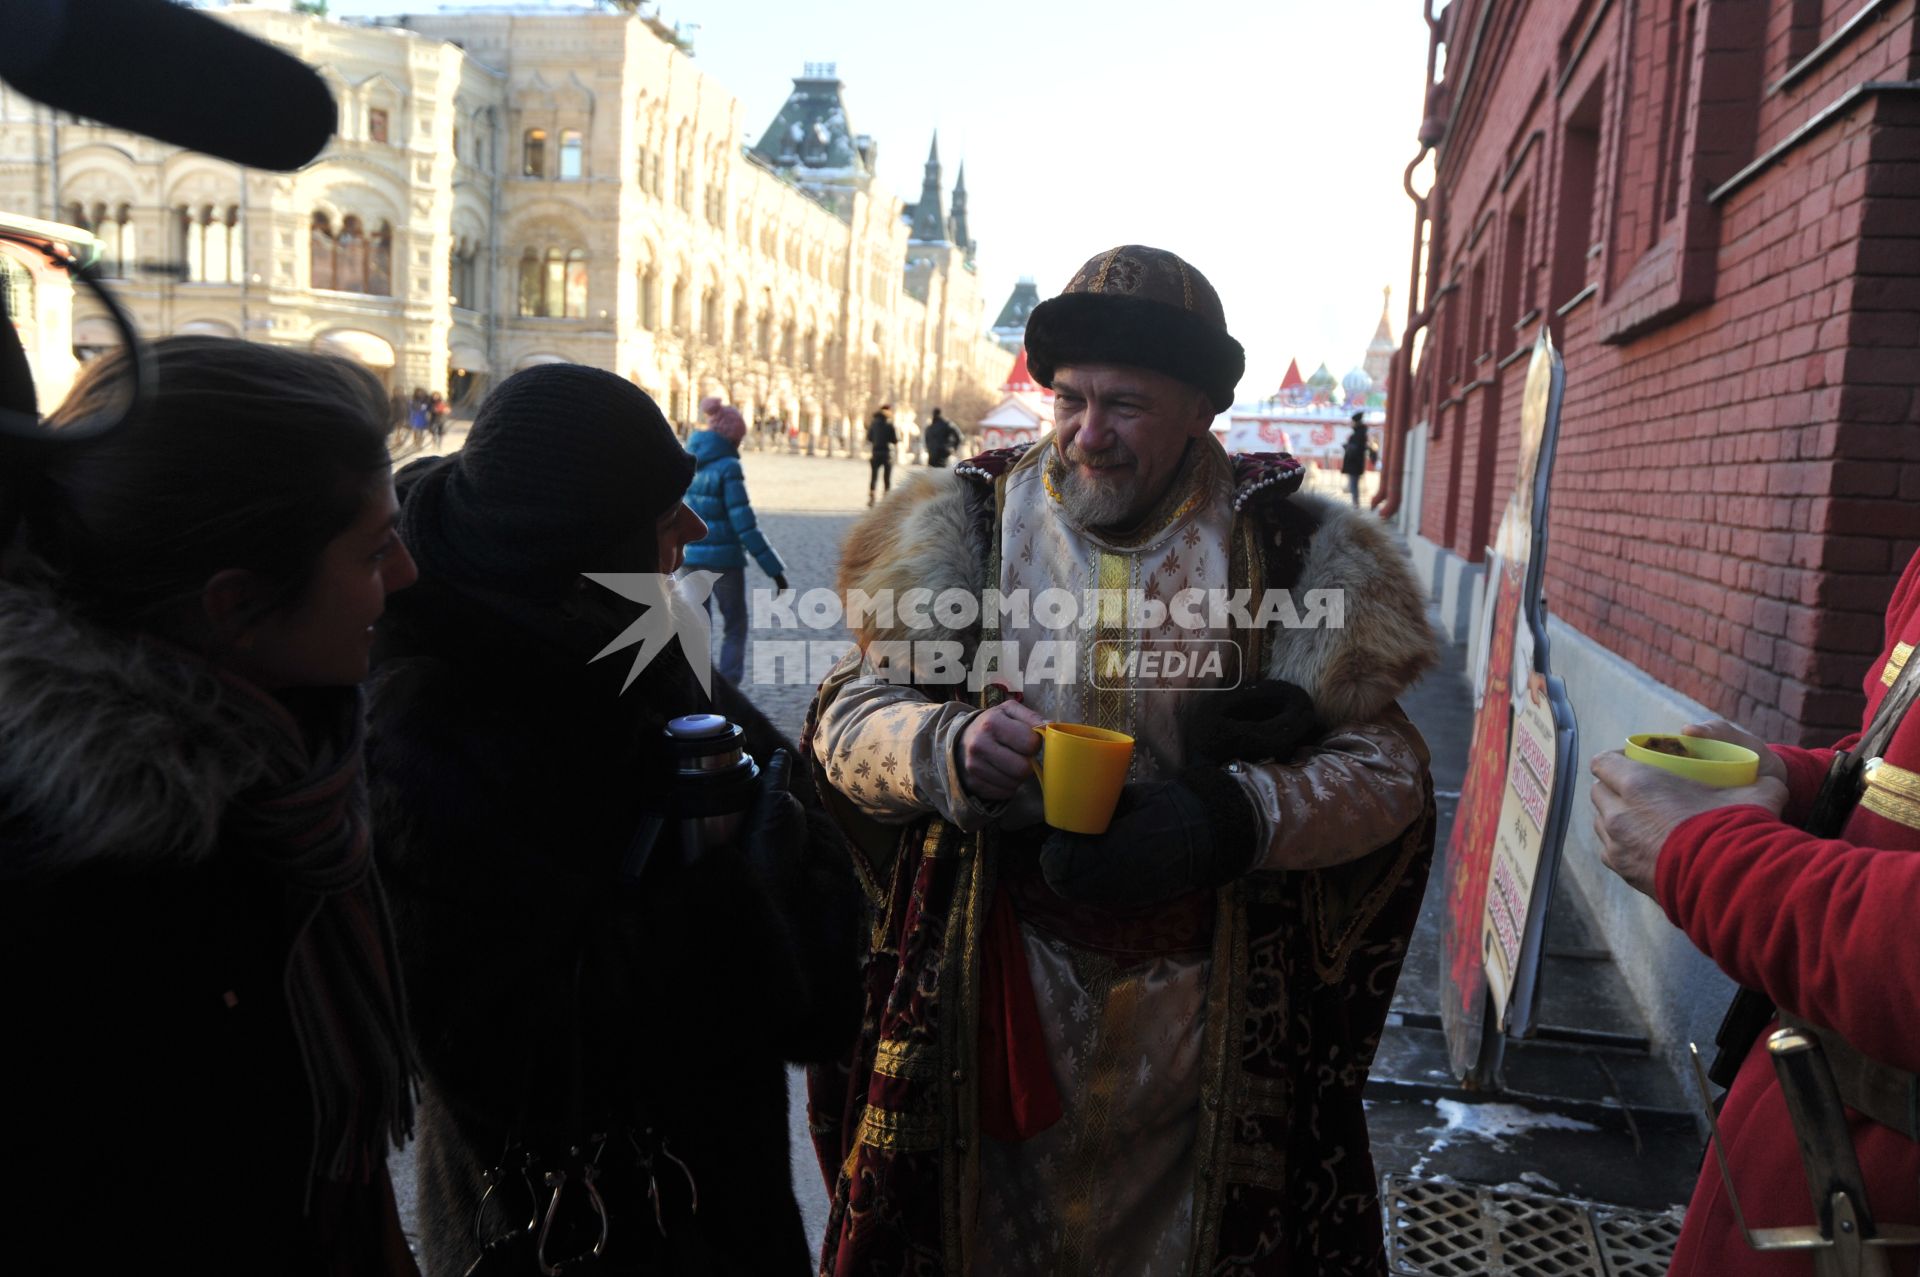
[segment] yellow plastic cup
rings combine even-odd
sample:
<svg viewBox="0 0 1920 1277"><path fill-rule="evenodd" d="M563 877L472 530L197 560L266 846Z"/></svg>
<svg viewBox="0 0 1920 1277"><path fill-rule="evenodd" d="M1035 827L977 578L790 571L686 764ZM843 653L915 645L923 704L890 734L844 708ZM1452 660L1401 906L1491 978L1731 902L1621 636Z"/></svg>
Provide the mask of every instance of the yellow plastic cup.
<svg viewBox="0 0 1920 1277"><path fill-rule="evenodd" d="M1708 738L1685 736L1675 733L1642 733L1628 736L1625 752L1630 759L1655 766L1714 788L1727 788L1753 784L1757 777L1758 757L1754 751L1741 746ZM1675 741L1688 751L1684 757L1647 748L1645 743L1656 738Z"/></svg>
<svg viewBox="0 0 1920 1277"><path fill-rule="evenodd" d="M1032 729L1041 736L1045 764L1036 758L1031 765L1042 786L1045 822L1056 829L1083 834L1105 833L1124 785L1135 742L1131 735L1081 724L1054 722Z"/></svg>

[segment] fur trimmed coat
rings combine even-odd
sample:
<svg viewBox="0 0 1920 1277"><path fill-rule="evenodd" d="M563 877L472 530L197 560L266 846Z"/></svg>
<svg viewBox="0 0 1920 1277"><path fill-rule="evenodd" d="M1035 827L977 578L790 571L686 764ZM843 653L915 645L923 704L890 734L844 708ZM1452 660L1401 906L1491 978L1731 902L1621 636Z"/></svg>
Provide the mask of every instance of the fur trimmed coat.
<svg viewBox="0 0 1920 1277"><path fill-rule="evenodd" d="M1035 889L1032 825L1014 824L1025 788L1003 807L975 802L958 780L958 738L995 692L933 682L894 684L849 658L821 685L806 743L878 918L868 951L866 1017L852 1058L813 1075L815 1149L835 1185L822 1277L1024 1271L1005 1246L1027 1228L1031 1256L1073 1245L1076 1263L1146 1262L1123 1231L1149 1210L1165 1221L1148 1234L1155 1270L1274 1277L1378 1277L1386 1272L1382 1230L1361 1094L1420 904L1433 848L1433 799L1425 744L1392 701L1437 658L1421 592L1385 530L1334 502L1297 493L1302 469L1286 456L1231 458L1203 443L1132 550L1156 582L1225 546L1228 585L1306 613L1313 591L1344 591L1345 622L1302 629L1254 622L1234 631L1248 667L1306 691L1327 729L1296 748L1232 753L1222 767L1257 813L1253 869L1227 885L1129 912L1076 907ZM1040 489L1046 443L1029 455L1009 449L915 478L852 531L842 557L842 591L1019 589L1057 574L1073 580L1075 544L1051 535ZM1016 1020L988 950L1008 943L1033 974L1034 998L1061 1005L1085 986L1092 1017L1127 1047L1181 1032L1197 1035L1197 1055L1174 1093L1169 1069L1129 1069L1137 1055L1054 1048L1072 1033L1044 1026L1046 1061L1066 1107L1065 1138L1045 1129L1020 1146L990 1135L983 1046ZM1092 953L1154 954L1166 990L1176 962L1197 976L1148 1005L1108 997L1096 958L1085 975L1045 962L1055 941ZM982 629L920 626L910 617L897 631L873 621L855 634L870 659L877 641L952 642L970 663L986 639ZM1008 1168L1061 1204L1035 1223L999 1190ZM1149 721L1179 766L1179 734L1140 700L1121 730ZM1126 1116L1158 1108L1183 1116L1119 1133ZM993 938L1003 907L1018 915L1011 942ZM1044 688L1028 707L1076 718L1062 709ZM1109 1168L1054 1180L1049 1165ZM1150 1198L1126 1188L1144 1181L1171 1186Z"/></svg>
<svg viewBox="0 0 1920 1277"><path fill-rule="evenodd" d="M391 600L378 649L368 750L375 818L425 1079L417 1154L426 1271L459 1275L475 1259L474 1220L488 1171L512 1141L551 1150L597 1131L654 1131L659 1220L631 1144L610 1145L600 1186L611 1218L610 1272L769 1275L805 1272L809 1260L791 1185L784 1061L828 1058L843 1048L857 1019L857 890L830 822L813 816L811 841L771 867L751 865L739 847L720 848L682 865L670 822L636 887L623 884L619 867L643 818L668 807L671 764L661 743L666 718L708 707L664 667L686 668L673 647L624 696L625 653L592 665L588 660L629 618L587 615L576 639L519 625L511 612L426 581ZM748 750L763 765L784 742L758 711L716 675L714 709L743 726ZM794 792L808 803L811 791L796 767Z"/></svg>
<svg viewBox="0 0 1920 1277"><path fill-rule="evenodd" d="M315 1111L283 989L293 935L283 880L223 834L223 813L266 774L265 752L221 706L229 691L204 667L160 645L121 637L77 620L45 593L0 583L0 961L8 972L7 1049L0 1056L0 1091L7 1105L0 1191L13 1225L4 1244L9 1271L306 1275L413 1272L383 1166L375 1183L349 1191L318 1184L307 1199Z"/></svg>

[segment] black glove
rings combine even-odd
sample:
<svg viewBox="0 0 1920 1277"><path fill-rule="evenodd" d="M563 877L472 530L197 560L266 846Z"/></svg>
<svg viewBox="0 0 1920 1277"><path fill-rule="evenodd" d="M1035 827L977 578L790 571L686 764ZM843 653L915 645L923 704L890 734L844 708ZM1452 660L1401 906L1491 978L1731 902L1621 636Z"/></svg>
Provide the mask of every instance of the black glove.
<svg viewBox="0 0 1920 1277"><path fill-rule="evenodd" d="M774 574L773 579L777 593L785 593L789 587L786 577L782 574Z"/></svg>
<svg viewBox="0 0 1920 1277"><path fill-rule="evenodd" d="M1258 824L1252 799L1225 771L1205 766L1188 771L1176 780L1130 784L1124 789L1106 834L1084 835L1055 830L1042 846L1041 865L1046 882L1063 898L1107 905L1141 905L1155 903L1195 890L1215 888L1242 875L1254 864Z"/></svg>
<svg viewBox="0 0 1920 1277"><path fill-rule="evenodd" d="M771 880L793 870L808 836L808 824L804 805L788 791L791 757L785 749L776 749L762 770L760 791L747 831L745 844L748 860L758 872Z"/></svg>
<svg viewBox="0 0 1920 1277"><path fill-rule="evenodd" d="M1184 717L1183 732L1190 763L1216 766L1234 760L1253 762L1286 759L1303 743L1325 733L1310 696L1300 687L1282 680L1263 680L1235 690L1195 694Z"/></svg>

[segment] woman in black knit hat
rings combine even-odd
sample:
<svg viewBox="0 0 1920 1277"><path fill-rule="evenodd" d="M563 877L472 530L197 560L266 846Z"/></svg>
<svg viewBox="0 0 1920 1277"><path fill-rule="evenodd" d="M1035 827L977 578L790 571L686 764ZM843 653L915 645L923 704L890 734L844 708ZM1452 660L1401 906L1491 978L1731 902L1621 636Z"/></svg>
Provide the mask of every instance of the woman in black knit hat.
<svg viewBox="0 0 1920 1277"><path fill-rule="evenodd" d="M422 582L382 623L369 750L375 807L424 1072L418 1190L427 1271L526 1273L602 1246L603 1272L797 1274L810 1267L791 1187L783 1061L837 1056L857 1025L857 890L829 822L780 788L787 769L779 734L723 679L709 705L675 639L625 687L632 649L596 661L641 609L581 574L671 572L704 527L681 500L694 466L651 399L618 376L576 365L543 365L508 378L483 404L463 451L401 472L402 530L417 548ZM680 846L665 723L707 709L736 721L763 771L761 798L730 842L702 851Z"/></svg>

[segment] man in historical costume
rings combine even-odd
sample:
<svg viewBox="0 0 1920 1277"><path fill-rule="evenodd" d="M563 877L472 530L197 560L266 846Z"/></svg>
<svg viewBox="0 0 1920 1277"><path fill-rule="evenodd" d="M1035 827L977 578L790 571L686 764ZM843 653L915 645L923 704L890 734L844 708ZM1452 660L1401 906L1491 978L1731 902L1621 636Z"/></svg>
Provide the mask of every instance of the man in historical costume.
<svg viewBox="0 0 1920 1277"><path fill-rule="evenodd" d="M1760 754L1760 773L1752 786L1713 790L1609 751L1593 759L1595 826L1607 865L1660 906L1697 947L1743 987L1718 1036L1715 1080L1729 1087L1718 1118L1738 1205L1754 1229L1815 1224L1802 1142L1850 1141L1867 1209L1877 1227L1920 1225L1920 937L1920 716L1913 706L1920 693L1920 554L1914 555L1892 594L1880 652L1866 671L1863 728L1828 750L1769 745L1724 720L1690 727L1685 732L1747 746ZM1806 1252L1757 1253L1747 1244L1715 1158L1705 1159L1670 1270L1674 1277L1806 1277L1817 1270ZM1796 1129L1766 1039L1784 1025L1818 1040L1844 1107L1844 1130ZM1920 1247L1881 1251L1899 1277L1920 1273ZM1847 1241L1826 1210L1827 1232Z"/></svg>
<svg viewBox="0 0 1920 1277"><path fill-rule="evenodd" d="M1421 899L1432 848L1432 795L1425 744L1393 701L1435 658L1423 600L1401 555L1375 521L1298 491L1303 471L1290 456L1228 457L1209 432L1244 368L1215 291L1191 265L1166 252L1129 245L1096 257L1028 323L1028 367L1057 394L1054 436L917 477L853 530L842 558L842 591L998 591L1001 600L1102 592L1083 626L990 602L975 622L937 628L948 607L853 618L860 648L821 684L804 745L846 830L874 911L863 1030L848 1067L813 1077L815 1143L834 1187L822 1273L1383 1274L1377 1195L1360 1095ZM1105 835L1070 835L1046 828L1029 765L1044 721L1083 722L1136 737L1127 786ZM910 683L883 667L878 642L951 642L969 667L967 684L915 656ZM1216 651L1232 646L1236 658L1187 680L1139 677L1147 650ZM1240 590L1250 611L1176 605ZM1340 593L1344 625L1310 619ZM1054 670L1036 677L1034 654L1052 651Z"/></svg>

